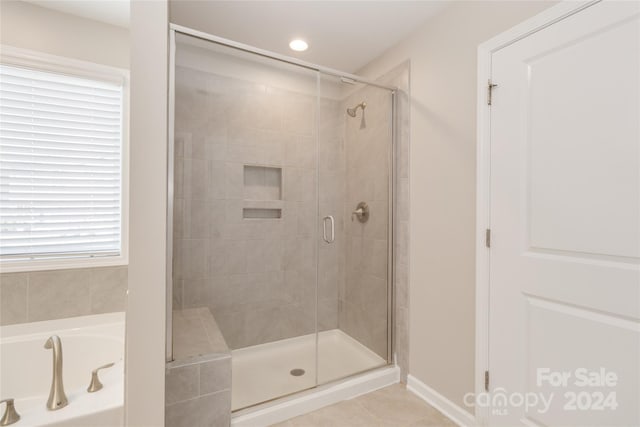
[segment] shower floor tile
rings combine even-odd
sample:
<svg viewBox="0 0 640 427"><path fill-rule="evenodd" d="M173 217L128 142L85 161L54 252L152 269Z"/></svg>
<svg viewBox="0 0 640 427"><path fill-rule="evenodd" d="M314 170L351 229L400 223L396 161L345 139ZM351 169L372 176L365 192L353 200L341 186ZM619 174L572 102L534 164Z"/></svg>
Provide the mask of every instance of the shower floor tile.
<svg viewBox="0 0 640 427"><path fill-rule="evenodd" d="M318 333L318 371L316 377L316 335L312 334L244 348L232 351L232 409L236 410L314 387L316 383L321 384L345 377L369 369L385 365L387 361L339 329L335 329ZM304 375L292 375L291 370L304 369Z"/></svg>

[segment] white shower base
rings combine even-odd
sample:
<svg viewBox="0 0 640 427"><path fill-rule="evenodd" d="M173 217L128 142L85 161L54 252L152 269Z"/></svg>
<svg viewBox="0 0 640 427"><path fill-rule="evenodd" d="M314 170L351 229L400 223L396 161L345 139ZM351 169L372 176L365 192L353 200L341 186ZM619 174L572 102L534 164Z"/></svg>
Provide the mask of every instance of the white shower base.
<svg viewBox="0 0 640 427"><path fill-rule="evenodd" d="M244 348L232 351L232 409L236 410L311 388L318 384L322 384L352 375L359 372L385 365L387 361L339 329L319 332L317 339L318 371L316 377L316 335L312 334ZM304 369L304 375L295 376L290 373L294 369Z"/></svg>

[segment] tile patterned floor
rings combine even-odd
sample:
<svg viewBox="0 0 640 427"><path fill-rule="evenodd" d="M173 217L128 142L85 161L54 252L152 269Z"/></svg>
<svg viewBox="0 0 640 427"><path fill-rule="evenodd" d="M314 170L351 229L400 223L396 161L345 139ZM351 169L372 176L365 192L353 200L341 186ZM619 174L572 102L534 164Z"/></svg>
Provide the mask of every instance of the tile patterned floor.
<svg viewBox="0 0 640 427"><path fill-rule="evenodd" d="M441 413L407 390L404 385L399 384L384 388L348 401L344 401L272 426L273 427L402 427L453 427L457 425Z"/></svg>

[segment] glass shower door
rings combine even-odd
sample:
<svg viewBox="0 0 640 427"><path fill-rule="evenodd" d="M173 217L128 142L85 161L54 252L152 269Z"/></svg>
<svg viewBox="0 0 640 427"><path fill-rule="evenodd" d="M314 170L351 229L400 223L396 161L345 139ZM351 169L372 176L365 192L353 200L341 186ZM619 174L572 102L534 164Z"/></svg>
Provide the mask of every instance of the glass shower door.
<svg viewBox="0 0 640 427"><path fill-rule="evenodd" d="M387 364L391 359L389 322L390 310L390 221L392 138L392 94L389 90L369 85L351 82L333 76L321 75L318 128L319 217L321 237L318 242L318 383L322 384Z"/></svg>
<svg viewBox="0 0 640 427"><path fill-rule="evenodd" d="M177 33L175 56L175 105L173 166L172 319L173 360L197 364L209 355L232 354L232 409L236 411L387 364L391 360L390 307L392 110L393 102L390 90L353 82L200 38Z"/></svg>

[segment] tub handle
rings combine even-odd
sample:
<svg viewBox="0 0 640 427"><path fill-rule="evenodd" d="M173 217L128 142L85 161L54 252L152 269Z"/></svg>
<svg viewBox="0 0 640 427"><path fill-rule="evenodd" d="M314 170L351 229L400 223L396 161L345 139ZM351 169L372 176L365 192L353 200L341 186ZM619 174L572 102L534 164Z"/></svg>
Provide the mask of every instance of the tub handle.
<svg viewBox="0 0 640 427"><path fill-rule="evenodd" d="M98 376L98 372L103 369L109 368L115 365L113 364L115 363L110 363L105 365L104 365L97 368L92 371L92 374L91 381L88 388L87 387L87 392L92 393L97 391L103 388L103 384L100 381Z"/></svg>
<svg viewBox="0 0 640 427"><path fill-rule="evenodd" d="M15 423L20 420L20 415L16 412L14 404L14 398L7 398L9 399L4 399L0 401L0 405L5 402L6 408L4 413L0 421L0 426L7 426Z"/></svg>

